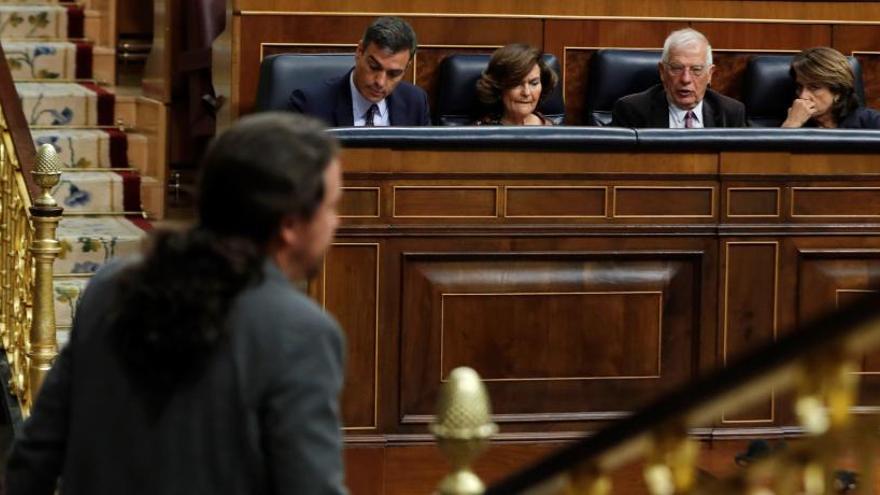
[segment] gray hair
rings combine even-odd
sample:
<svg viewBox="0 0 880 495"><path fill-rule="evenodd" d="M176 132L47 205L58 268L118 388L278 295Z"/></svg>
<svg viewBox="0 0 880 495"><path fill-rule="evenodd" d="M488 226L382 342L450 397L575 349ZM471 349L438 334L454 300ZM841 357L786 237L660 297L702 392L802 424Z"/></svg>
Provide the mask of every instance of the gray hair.
<svg viewBox="0 0 880 495"><path fill-rule="evenodd" d="M702 33L691 28L684 28L673 32L669 34L664 43L661 62L668 63L670 52L673 48L700 43L705 44L707 50L705 63L708 66L713 64L712 48L707 39Z"/></svg>

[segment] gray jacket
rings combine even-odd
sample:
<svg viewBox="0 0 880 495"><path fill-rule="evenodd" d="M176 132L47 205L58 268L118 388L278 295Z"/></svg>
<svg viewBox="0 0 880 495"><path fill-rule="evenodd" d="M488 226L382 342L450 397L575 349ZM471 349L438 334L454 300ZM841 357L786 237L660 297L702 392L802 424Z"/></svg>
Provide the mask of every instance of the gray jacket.
<svg viewBox="0 0 880 495"><path fill-rule="evenodd" d="M105 316L113 303L118 268L103 269L90 283L81 300L70 339L48 376L21 437L16 440L8 463L7 494L52 495L60 476L62 494L187 494L344 494L339 398L343 380L344 338L336 323L307 297L294 288L274 263L266 261L263 282L239 294L229 313L231 335L228 344L220 347L199 378L177 390L157 420L150 419L108 343Z"/></svg>

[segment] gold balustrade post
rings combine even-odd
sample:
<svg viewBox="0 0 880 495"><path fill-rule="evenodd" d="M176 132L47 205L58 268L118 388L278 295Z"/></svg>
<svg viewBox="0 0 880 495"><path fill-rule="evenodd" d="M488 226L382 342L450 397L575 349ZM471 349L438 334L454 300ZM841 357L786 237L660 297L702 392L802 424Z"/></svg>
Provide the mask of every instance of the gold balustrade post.
<svg viewBox="0 0 880 495"><path fill-rule="evenodd" d="M438 487L438 494L443 495L481 495L485 490L483 483L470 469L470 465L485 448L489 439L497 430L497 426L491 420L491 408L487 391L478 374L472 368L458 367L451 372L446 382L441 388L435 421L430 425L430 430L436 438L439 446L453 467L453 472L444 478Z"/></svg>
<svg viewBox="0 0 880 495"><path fill-rule="evenodd" d="M63 210L51 195L51 190L59 181L61 173L61 164L54 147L48 143L39 147L33 178L43 193L34 202L30 210L35 229L35 234L30 248L35 260L35 292L33 302L33 315L30 333L30 342L27 350L28 362L28 375L27 404L30 405L36 397L45 376L51 367L57 353L56 326L53 291L53 265L56 258L61 251L60 244L56 238L56 231Z"/></svg>

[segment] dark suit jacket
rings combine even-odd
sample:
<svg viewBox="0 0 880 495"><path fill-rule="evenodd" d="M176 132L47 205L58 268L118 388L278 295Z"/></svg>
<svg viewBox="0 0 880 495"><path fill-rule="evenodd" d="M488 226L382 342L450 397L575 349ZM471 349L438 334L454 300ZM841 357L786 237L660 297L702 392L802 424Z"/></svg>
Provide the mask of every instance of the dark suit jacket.
<svg viewBox="0 0 880 495"><path fill-rule="evenodd" d="M662 84L657 84L645 91L620 98L614 105L612 113L612 126L640 128L669 128L669 122L668 101ZM702 114L702 121L705 127L746 127L744 104L736 100L707 89L703 101Z"/></svg>
<svg viewBox="0 0 880 495"><path fill-rule="evenodd" d="M289 110L317 117L325 121L328 126L335 127L353 126L352 102L349 72L342 76L333 78L309 87L293 90L289 100ZM389 118L391 126L430 126L430 116L427 95L421 88L407 82L400 82L393 92L386 97L389 113Z"/></svg>
<svg viewBox="0 0 880 495"><path fill-rule="evenodd" d="M90 495L119 494L344 494L338 397L343 381L344 340L338 326L307 297L294 288L274 263L266 261L264 282L241 293L234 301L229 312L230 339L210 359L201 377L180 385L157 419L146 412L139 394L135 392L110 344L105 315L112 308L119 264L111 264L96 275L81 298L70 339L48 375L21 437L15 442L7 467L7 494L52 495L60 474L62 494Z"/></svg>
<svg viewBox="0 0 880 495"><path fill-rule="evenodd" d="M863 107L859 107L841 121L838 125L839 128L860 129L880 129L880 112L871 108Z"/></svg>

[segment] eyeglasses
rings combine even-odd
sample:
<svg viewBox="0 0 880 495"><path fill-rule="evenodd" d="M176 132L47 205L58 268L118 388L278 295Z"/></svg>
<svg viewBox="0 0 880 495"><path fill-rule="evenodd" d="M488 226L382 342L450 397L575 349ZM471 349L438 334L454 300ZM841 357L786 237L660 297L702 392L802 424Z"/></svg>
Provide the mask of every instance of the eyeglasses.
<svg viewBox="0 0 880 495"><path fill-rule="evenodd" d="M700 77L707 72L707 68L702 65L695 65L690 67L678 64L668 63L664 63L665 66L670 74L676 77L680 76L687 70L695 77Z"/></svg>

